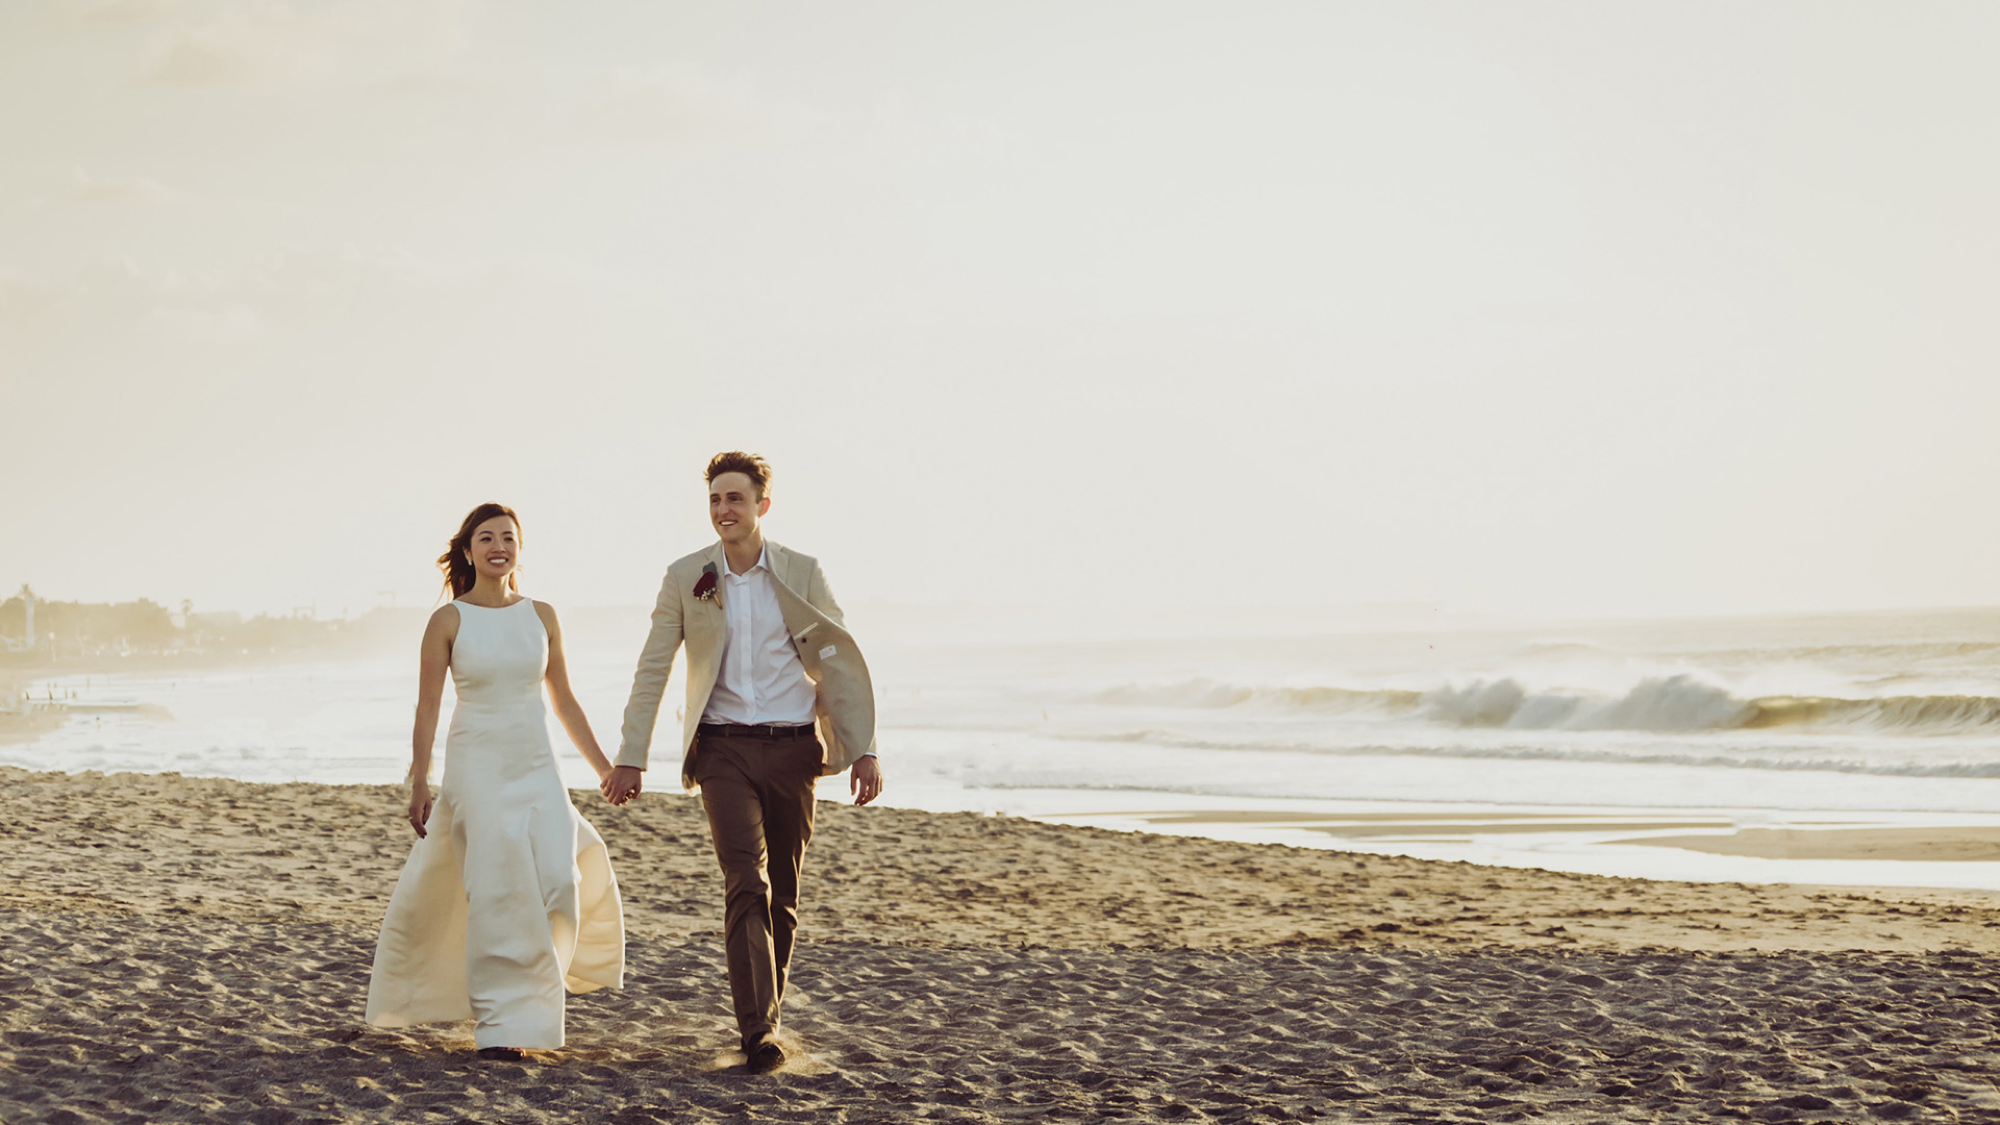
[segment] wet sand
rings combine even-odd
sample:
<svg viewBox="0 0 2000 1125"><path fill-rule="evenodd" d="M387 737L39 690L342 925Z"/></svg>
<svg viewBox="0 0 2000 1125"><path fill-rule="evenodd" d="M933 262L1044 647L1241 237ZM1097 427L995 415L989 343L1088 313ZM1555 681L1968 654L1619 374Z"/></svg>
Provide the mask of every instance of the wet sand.
<svg viewBox="0 0 2000 1125"><path fill-rule="evenodd" d="M2000 1120L2000 904L1986 894L1650 882L1050 825L1021 819L820 805L786 1035L795 1060L776 1076L747 1076L733 1051L719 941L720 887L697 802L670 793L619 810L576 797L608 841L626 899L631 970L626 987L571 1000L568 1047L514 1065L476 1062L467 1023L385 1032L359 1022L376 924L410 842L396 788L250 784L162 775L69 775L0 770L0 1119L7 1122L628 1121L1503 1121Z"/></svg>
<svg viewBox="0 0 2000 1125"><path fill-rule="evenodd" d="M1663 836L1628 840L1619 843L1680 848L1714 854L1780 859L1883 860L1907 862L2000 862L2000 828L1985 826L1940 826L1934 827L1880 828L1742 829L1726 835Z"/></svg>

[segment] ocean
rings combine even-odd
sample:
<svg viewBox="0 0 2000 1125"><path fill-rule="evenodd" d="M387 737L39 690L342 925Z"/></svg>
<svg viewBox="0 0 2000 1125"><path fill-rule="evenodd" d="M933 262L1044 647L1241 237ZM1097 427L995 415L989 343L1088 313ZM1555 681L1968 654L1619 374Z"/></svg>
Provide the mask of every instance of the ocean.
<svg viewBox="0 0 2000 1125"><path fill-rule="evenodd" d="M2000 609L1544 626L1474 626L1300 635L1011 643L870 643L864 616L853 621L876 673L887 804L1649 878L2000 888L2000 863L1732 857L1642 841L1753 828L2000 826ZM258 781L399 782L405 774L415 677L414 636L408 654L211 671L90 674L36 681L30 692L131 709L77 711L62 728L0 749L0 763L37 769L166 771ZM612 751L646 614L591 610L570 627L572 679L601 741ZM593 777L551 722L572 785L589 786ZM681 687L675 682L660 727L670 745ZM672 767L662 761L653 782L677 799ZM839 797L845 779L826 779L822 795Z"/></svg>

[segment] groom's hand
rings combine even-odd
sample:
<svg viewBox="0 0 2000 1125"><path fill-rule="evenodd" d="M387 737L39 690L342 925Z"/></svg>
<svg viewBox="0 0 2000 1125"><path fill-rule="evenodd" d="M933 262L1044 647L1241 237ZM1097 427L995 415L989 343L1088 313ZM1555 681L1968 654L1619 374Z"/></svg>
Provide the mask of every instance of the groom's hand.
<svg viewBox="0 0 2000 1125"><path fill-rule="evenodd" d="M614 806L622 806L640 793L642 788L643 771L629 766L614 766L601 783L600 788L606 800Z"/></svg>
<svg viewBox="0 0 2000 1125"><path fill-rule="evenodd" d="M879 795L883 787L883 779L878 760L872 756L864 756L856 761L850 770L850 790L856 805L866 805Z"/></svg>

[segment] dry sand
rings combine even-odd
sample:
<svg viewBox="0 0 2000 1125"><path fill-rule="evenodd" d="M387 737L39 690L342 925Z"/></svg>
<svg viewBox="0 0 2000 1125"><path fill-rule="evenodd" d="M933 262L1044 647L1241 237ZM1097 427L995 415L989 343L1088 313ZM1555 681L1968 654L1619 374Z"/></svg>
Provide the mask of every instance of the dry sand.
<svg viewBox="0 0 2000 1125"><path fill-rule="evenodd" d="M0 1122L349 1121L1481 1121L2000 1120L2000 910L1984 895L1645 882L1053 826L1014 819L824 805L808 867L804 935L787 1012L793 1063L775 1076L747 1076L733 1051L718 935L720 888L696 801L652 794L622 811L577 798L609 843L626 897L631 969L626 989L572 999L568 1048L513 1065L473 1060L469 1024L384 1032L359 1023L376 924L410 841L398 789L0 771Z"/></svg>

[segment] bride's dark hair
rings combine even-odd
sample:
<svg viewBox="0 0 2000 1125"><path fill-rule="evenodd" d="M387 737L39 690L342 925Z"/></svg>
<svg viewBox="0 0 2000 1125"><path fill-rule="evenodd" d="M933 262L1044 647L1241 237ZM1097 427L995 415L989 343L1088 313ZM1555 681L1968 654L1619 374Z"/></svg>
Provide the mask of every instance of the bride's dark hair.
<svg viewBox="0 0 2000 1125"><path fill-rule="evenodd" d="M456 534L451 538L447 551L438 558L437 564L445 576L445 586L452 599L460 597L473 588L476 580L476 571L467 556L475 529L487 520L503 516L514 521L519 535L520 519L512 509L501 504L488 502L475 507L465 518ZM518 569L507 576L508 587L518 593Z"/></svg>

